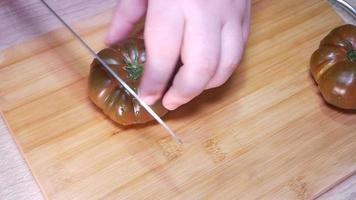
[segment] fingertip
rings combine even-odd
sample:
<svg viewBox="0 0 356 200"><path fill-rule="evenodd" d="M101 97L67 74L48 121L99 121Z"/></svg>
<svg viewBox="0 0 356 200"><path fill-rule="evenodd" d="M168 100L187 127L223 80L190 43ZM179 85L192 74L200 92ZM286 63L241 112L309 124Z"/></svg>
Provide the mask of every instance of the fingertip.
<svg viewBox="0 0 356 200"><path fill-rule="evenodd" d="M167 110L172 111L178 108L180 106L176 104L165 104L164 106Z"/></svg>
<svg viewBox="0 0 356 200"><path fill-rule="evenodd" d="M154 104L161 98L162 94L163 91L162 91L164 86L159 85L155 84L155 79L151 77L144 73L143 77L141 79L138 92L139 97L141 97L147 104L152 105Z"/></svg>
<svg viewBox="0 0 356 200"><path fill-rule="evenodd" d="M166 109L171 111L176 109L182 104L173 100L169 97L165 97L162 102L163 105Z"/></svg>
<svg viewBox="0 0 356 200"><path fill-rule="evenodd" d="M141 95L140 97L146 104L151 105L155 104L159 98L158 96L152 95Z"/></svg>
<svg viewBox="0 0 356 200"><path fill-rule="evenodd" d="M121 0L118 4L114 14L113 15L111 24L108 32L104 40L104 43L109 46L114 44L126 38L130 33L133 29L135 25L144 15L146 11L146 1L140 0Z"/></svg>
<svg viewBox="0 0 356 200"><path fill-rule="evenodd" d="M172 86L164 96L162 100L162 103L165 108L169 110L174 110L186 103L190 101L193 97L187 97L182 95L182 93L173 86Z"/></svg>
<svg viewBox="0 0 356 200"><path fill-rule="evenodd" d="M115 42L115 36L113 32L115 31L111 30L114 28L110 28L109 32L108 33L105 38L104 43L108 46L110 46L114 44Z"/></svg>
<svg viewBox="0 0 356 200"><path fill-rule="evenodd" d="M104 41L106 45L110 46L126 38L129 34L133 28L135 24L129 23L123 20L121 21L114 20L108 32Z"/></svg>
<svg viewBox="0 0 356 200"><path fill-rule="evenodd" d="M137 93L140 99L141 98L146 104L151 105L152 105L156 103L160 97L159 95L156 95L148 93L146 89L141 85L140 85L137 91Z"/></svg>

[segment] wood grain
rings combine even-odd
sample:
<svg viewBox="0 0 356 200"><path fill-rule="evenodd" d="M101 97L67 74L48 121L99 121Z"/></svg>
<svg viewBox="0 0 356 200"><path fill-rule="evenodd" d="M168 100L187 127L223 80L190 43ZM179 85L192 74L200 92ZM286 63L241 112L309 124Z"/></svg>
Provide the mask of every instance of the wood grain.
<svg viewBox="0 0 356 200"><path fill-rule="evenodd" d="M86 87L88 70L91 59L87 52L63 30L56 31L22 45L5 50L0 72L0 106L36 176L49 199L269 199L313 199L356 171L356 133L356 119L352 113L343 113L326 106L320 97L308 71L309 57L325 34L342 23L325 1L309 0L286 1L254 0L251 35L242 64L227 84L218 89L208 91L187 105L167 115L166 120L184 141L184 146L176 146L157 124L128 128L119 127L102 115L87 98ZM94 27L78 26L86 41L97 50L103 48L102 40L107 23L96 23Z"/></svg>
<svg viewBox="0 0 356 200"><path fill-rule="evenodd" d="M13 45L29 40L38 35L44 34L61 26L57 19L49 13L39 0L18 0L16 1L4 0L0 2L0 18L4 20L0 20L0 50ZM43 199L41 192L33 177L27 164L26 164L9 131L1 118L0 126L0 199L5 200L39 200ZM67 21L74 22L79 20L88 16L93 16L99 13L105 13L106 17L101 14L101 19L107 20L111 12L111 8L117 0L107 0L103 3L97 0L73 0L55 1L47 0ZM19 59L18 54L31 56L34 52L30 50L41 51L39 40L34 40L35 44L33 49L27 49L32 45L25 45L21 52L17 47L15 59ZM0 63L2 62L3 55L0 53ZM103 24L96 16L94 23L99 21ZM85 24L81 24L82 31ZM42 36L41 41L44 41Z"/></svg>
<svg viewBox="0 0 356 200"><path fill-rule="evenodd" d="M48 11L48 9L38 0L2 0L0 3L0 25L0 50L4 49L23 42L40 35L59 28L63 25ZM105 12L109 13L117 2L119 0L105 0L104 2L100 0L63 0L59 1L51 0L46 0L47 3L55 9L57 13L61 15L67 22L75 22L97 14Z"/></svg>

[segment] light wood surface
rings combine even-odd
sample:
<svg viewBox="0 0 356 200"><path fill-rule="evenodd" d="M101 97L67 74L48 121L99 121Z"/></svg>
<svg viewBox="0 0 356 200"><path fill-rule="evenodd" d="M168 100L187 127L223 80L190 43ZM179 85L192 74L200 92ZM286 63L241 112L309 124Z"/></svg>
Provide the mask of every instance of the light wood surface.
<svg viewBox="0 0 356 200"><path fill-rule="evenodd" d="M86 96L86 78L91 60L86 51L62 29L3 52L3 64L0 70L0 106L37 179L50 199L117 199L121 198L140 199L218 199L311 199L319 196L354 173L356 166L356 156L352 154L356 149L356 119L354 115L338 112L326 106L318 95L317 90L308 73L308 62L310 55L316 48L320 39L330 30L342 22L324 1L289 1L255 0L253 4L253 12L251 36L243 63L229 82L222 88L206 92L194 101L167 116L166 120L184 140L184 146L176 146L159 126L154 124L126 129L116 126L95 109ZM77 27L89 43L98 50L102 48L102 41L107 23L105 16L99 16ZM95 27L85 25L96 23Z"/></svg>
<svg viewBox="0 0 356 200"><path fill-rule="evenodd" d="M53 15L47 11L40 1L36 0L0 0L0 50L30 40L35 37L53 30L62 26ZM0 122L0 200L39 200L43 199L40 189L32 175L29 168L11 136L8 128L1 117ZM118 0L105 0L104 2L100 0L64 0L58 1L50 0L46 0L57 12L69 22L73 22L101 13L110 14L114 5ZM5 57L0 53L0 67ZM29 51L24 49L24 52Z"/></svg>
<svg viewBox="0 0 356 200"><path fill-rule="evenodd" d="M31 38L35 37L61 27L62 25L48 10L39 0L0 0L0 50L1 50L28 40ZM59 0L46 0L47 3L55 9L57 13L61 15L66 21L73 22L86 18L113 8L118 0Z"/></svg>

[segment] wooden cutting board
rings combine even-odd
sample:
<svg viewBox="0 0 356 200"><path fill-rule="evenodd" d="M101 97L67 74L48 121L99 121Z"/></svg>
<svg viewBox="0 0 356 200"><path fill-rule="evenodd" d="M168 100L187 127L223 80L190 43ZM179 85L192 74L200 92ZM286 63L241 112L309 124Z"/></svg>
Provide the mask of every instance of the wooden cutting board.
<svg viewBox="0 0 356 200"><path fill-rule="evenodd" d="M324 0L279 0L254 0L252 8L252 25L250 38L243 61L234 75L223 87L207 91L190 103L167 115L165 119L184 141L184 145L178 147L157 124L125 128L116 125L101 114L87 98L87 78L91 56L63 28L1 52L0 81L0 103L1 109L38 182L49 199L256 199L311 199L317 197L338 183L356 172L356 115L352 113L342 113L327 106L320 97L317 89L308 72L310 54L316 49L321 38L336 26L341 25L341 21ZM87 42L97 50L104 47L102 42L108 24L109 14L103 14L80 22L76 27Z"/></svg>

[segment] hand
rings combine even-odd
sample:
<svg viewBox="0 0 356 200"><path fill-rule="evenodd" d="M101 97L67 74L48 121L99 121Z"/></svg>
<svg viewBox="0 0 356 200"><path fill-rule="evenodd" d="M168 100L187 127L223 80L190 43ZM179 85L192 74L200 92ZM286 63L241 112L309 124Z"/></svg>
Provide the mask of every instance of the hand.
<svg viewBox="0 0 356 200"><path fill-rule="evenodd" d="M117 7L107 39L107 44L112 44L126 38L138 20L146 14L144 36L147 55L144 71L139 90L139 94L148 104L152 104L163 96L162 102L167 109L173 110L183 104L187 103L206 89L217 87L226 82L237 66L241 59L246 41L248 37L250 13L250 0L244 0L125 0L121 0ZM172 85L167 89L167 85L172 76L180 55L183 65L174 76Z"/></svg>

